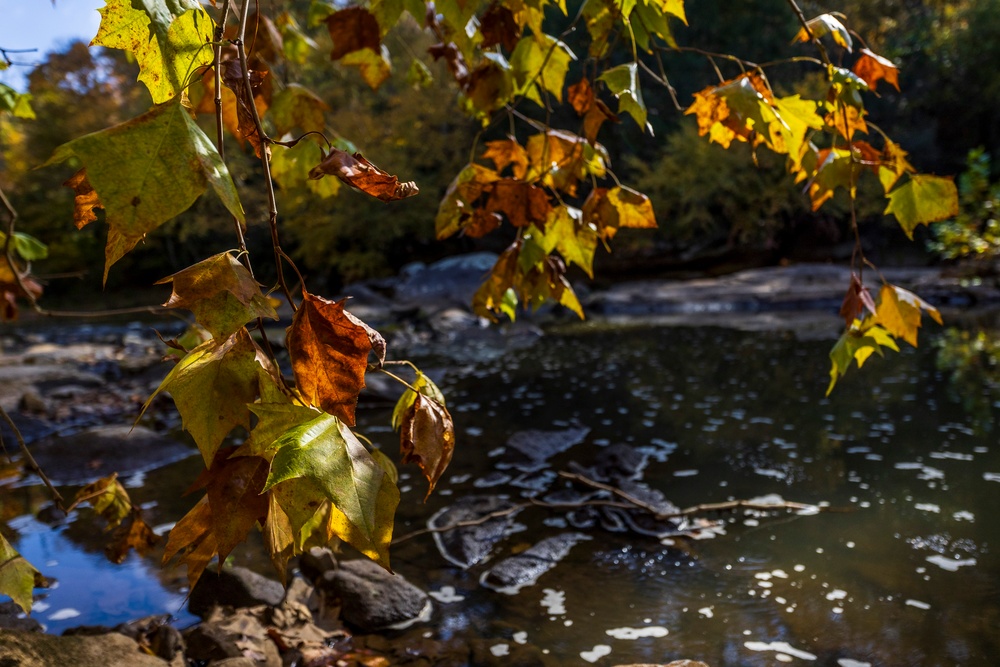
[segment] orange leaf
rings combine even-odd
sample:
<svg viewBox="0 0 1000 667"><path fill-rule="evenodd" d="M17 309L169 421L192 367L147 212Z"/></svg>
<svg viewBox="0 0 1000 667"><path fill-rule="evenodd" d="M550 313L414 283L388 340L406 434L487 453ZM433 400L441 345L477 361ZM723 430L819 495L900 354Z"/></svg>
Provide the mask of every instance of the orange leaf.
<svg viewBox="0 0 1000 667"><path fill-rule="evenodd" d="M583 122L584 135L588 142L593 146L596 142L596 138L600 128L606 120L615 123L621 123L619 117L615 114L600 100L595 100L595 102L587 112Z"/></svg>
<svg viewBox="0 0 1000 667"><path fill-rule="evenodd" d="M369 353L373 351L373 334L380 342L382 337L344 310L346 299L335 302L304 292L304 299L296 313L287 336L287 344L299 392L308 403L340 418L350 426L355 426L355 410L359 393L365 386L364 375L368 365ZM384 360L384 340L380 353Z"/></svg>
<svg viewBox="0 0 1000 667"><path fill-rule="evenodd" d="M595 98L593 90L587 78L583 78L577 83L569 86L567 93L567 100L579 116L583 116L590 110L593 105Z"/></svg>
<svg viewBox="0 0 1000 667"><path fill-rule="evenodd" d="M899 71L897 66L887 59L865 48L861 48L861 55L855 63L852 69L854 73L867 83L872 91L876 90L878 81L884 80L900 91L898 80Z"/></svg>
<svg viewBox="0 0 1000 667"><path fill-rule="evenodd" d="M235 449L226 448L219 450L211 467L207 472L206 488L208 501L211 511L211 528L215 537L220 560L224 560L237 545L244 541L259 520L262 524L268 512L267 495L260 495L268 476L268 461L254 456L229 458Z"/></svg>
<svg viewBox="0 0 1000 667"><path fill-rule="evenodd" d="M385 202L402 199L418 194L419 190L415 182L400 183L397 177L382 170L369 162L359 152L352 155L333 147L323 161L309 172L309 179L317 180L326 175L333 175L345 183Z"/></svg>
<svg viewBox="0 0 1000 667"><path fill-rule="evenodd" d="M116 564L122 564L130 549L135 549L139 555L144 556L150 552L160 539L142 518L139 508L133 508L130 519L118 526L113 535L111 542L105 547L105 554L110 561Z"/></svg>
<svg viewBox="0 0 1000 667"><path fill-rule="evenodd" d="M495 182L486 204L487 211L503 213L514 227L525 227L531 224L543 228L551 209L551 205L547 193L541 188L519 180L505 178Z"/></svg>
<svg viewBox="0 0 1000 667"><path fill-rule="evenodd" d="M420 466L429 482L427 497L432 492L436 484L451 460L455 443L455 437L453 421L445 406L437 401L417 393L414 402L404 414L400 429L401 441L400 445L403 463L415 462Z"/></svg>
<svg viewBox="0 0 1000 667"><path fill-rule="evenodd" d="M96 192L87 179L86 169L81 169L62 184L74 190L74 222L77 229L81 229L91 222L96 221L97 217L93 210L94 208L104 208Z"/></svg>
<svg viewBox="0 0 1000 667"><path fill-rule="evenodd" d="M828 127L833 127L841 136L850 141L856 132L867 134L868 128L863 116L867 113L862 109L860 110L852 106L847 106L838 104L832 112L826 116L825 122Z"/></svg>
<svg viewBox="0 0 1000 667"><path fill-rule="evenodd" d="M495 264L485 282L479 287L474 295L472 304L473 310L476 314L494 321L498 321L494 314L502 312L507 291L513 286L517 270L517 261L520 248L520 242L515 242L502 253ZM513 315L508 313L512 320Z"/></svg>
<svg viewBox="0 0 1000 667"><path fill-rule="evenodd" d="M335 61L340 59L349 53L367 48L377 53L380 51L381 31L377 20L373 14L361 7L349 7L335 12L325 20L333 43L333 47L330 58Z"/></svg>
<svg viewBox="0 0 1000 667"><path fill-rule="evenodd" d="M162 563L165 564L175 556L179 556L180 562L186 565L189 588L193 588L209 563L217 553L217 543L211 528L212 514L206 495L171 529L165 549Z"/></svg>
<svg viewBox="0 0 1000 667"><path fill-rule="evenodd" d="M252 97L258 113L258 118L262 116L267 109L268 101L262 96L258 95L269 72L258 70L250 70L250 81L251 95L246 94L246 87L242 68L238 60L229 60L222 63L221 79L224 85L235 93L235 106L237 118L237 127L236 136L249 141L254 148L257 158L261 157L261 141L252 112L245 101Z"/></svg>
<svg viewBox="0 0 1000 667"><path fill-rule="evenodd" d="M839 314L845 321L846 326L849 328L855 319L859 319L866 307L872 314L876 314L876 307L870 293L864 286L860 278L856 273L852 272L850 285L840 308Z"/></svg>
<svg viewBox="0 0 1000 667"><path fill-rule="evenodd" d="M491 141L486 143L487 150L481 155L485 159L490 159L495 163L497 172L502 172L507 165L512 165L512 174L515 179L523 179L527 173L528 165L528 155L524 148L512 137L507 139Z"/></svg>
<svg viewBox="0 0 1000 667"><path fill-rule="evenodd" d="M497 212L488 212L481 209L475 209L470 217L462 223L462 230L465 235L471 238L480 238L488 234L499 227L502 222L502 217Z"/></svg>

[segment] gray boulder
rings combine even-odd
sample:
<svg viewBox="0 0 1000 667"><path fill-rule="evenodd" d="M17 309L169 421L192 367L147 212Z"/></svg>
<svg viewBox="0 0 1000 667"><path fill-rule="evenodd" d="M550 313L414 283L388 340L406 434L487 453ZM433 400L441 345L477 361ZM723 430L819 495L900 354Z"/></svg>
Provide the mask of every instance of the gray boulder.
<svg viewBox="0 0 1000 667"><path fill-rule="evenodd" d="M276 606L283 600L285 591L281 584L240 566L223 568L221 573L211 570L205 571L191 593L188 605L191 613L204 617L216 606L227 606L237 608L265 605Z"/></svg>
<svg viewBox="0 0 1000 667"><path fill-rule="evenodd" d="M325 572L319 585L324 591L340 600L342 607L341 613L343 621L362 631L371 632L387 629L400 629L430 616L431 605L427 594L399 575L393 575L366 558L341 563L339 569Z"/></svg>
<svg viewBox="0 0 1000 667"><path fill-rule="evenodd" d="M395 297L400 302L421 305L430 302L437 302L467 307L476 291L494 265L498 256L487 251L456 256L438 261L424 268L414 267L396 287Z"/></svg>
<svg viewBox="0 0 1000 667"><path fill-rule="evenodd" d="M25 615L21 608L11 601L0 603L0 629L14 630L24 632L42 632L42 624L34 618Z"/></svg>

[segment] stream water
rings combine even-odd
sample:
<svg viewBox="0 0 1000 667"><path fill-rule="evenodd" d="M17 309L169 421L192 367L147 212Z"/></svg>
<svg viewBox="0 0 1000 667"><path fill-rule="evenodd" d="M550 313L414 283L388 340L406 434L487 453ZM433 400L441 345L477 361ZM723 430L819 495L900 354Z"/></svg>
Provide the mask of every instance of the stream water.
<svg viewBox="0 0 1000 667"><path fill-rule="evenodd" d="M996 433L1000 398L977 374L982 357L954 361L940 335L922 334L921 348L871 360L862 372L852 371L826 399L828 340L804 341L785 333L748 333L722 329L585 324L550 333L532 346L486 360L424 359L420 365L440 380L456 423L458 443L454 460L434 495L422 505L426 484L414 467L402 467L397 536L423 527L430 515L467 493L531 493L499 465L511 435L526 429L589 428L585 441L550 460L550 471L564 470L571 460L586 463L608 445L624 443L652 454L644 480L681 507L777 494L785 500L819 505L830 510L803 516L791 512L715 514L725 525L714 538L664 545L653 538L594 529L559 565L513 596L480 586L482 567L463 571L444 560L427 534L401 543L393 552L393 568L438 598L434 618L416 631L440 638L483 637L494 639L493 654L501 656L527 641L568 665L658 663L683 658L700 659L713 666L794 663L822 666L994 666L1000 663L1000 524L992 514L1000 507L1000 452ZM60 582L35 611L51 632L82 624L108 624L152 613L176 613L182 625L183 573L134 556L119 568L102 560L100 533L82 517L55 531L30 514L6 518L22 554ZM194 457L129 481L131 492L158 522L166 524L181 517L195 499L180 497L201 462ZM567 532L562 513L531 507L516 518L523 529L502 542L494 561L548 536ZM395 436L388 427L391 407L361 411L359 429L395 456ZM0 493L30 509L44 493L36 487L0 488ZM258 545L252 543L236 552L234 561L268 571Z"/></svg>

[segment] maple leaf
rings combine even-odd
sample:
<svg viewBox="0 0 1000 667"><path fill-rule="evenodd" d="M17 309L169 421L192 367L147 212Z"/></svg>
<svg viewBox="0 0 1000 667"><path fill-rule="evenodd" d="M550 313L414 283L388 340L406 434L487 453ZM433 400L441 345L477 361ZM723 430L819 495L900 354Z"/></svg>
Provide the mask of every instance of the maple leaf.
<svg viewBox="0 0 1000 667"><path fill-rule="evenodd" d="M544 34L522 37L511 55L510 64L516 87L516 93L524 96L544 108L539 89L546 91L558 101L562 102L562 90L570 62L576 60L576 56L566 44L559 40Z"/></svg>
<svg viewBox="0 0 1000 667"><path fill-rule="evenodd" d="M583 123L584 135L588 142L593 146L598 145L596 139L601 126L606 121L610 121L617 124L621 122L617 115L612 112L599 98L586 113Z"/></svg>
<svg viewBox="0 0 1000 667"><path fill-rule="evenodd" d="M268 505L267 510L267 516L262 526L262 533L267 550L273 565L281 580L282 584L286 585L287 573L287 564L290 558L296 554L294 534L289 517L279 503L274 492L265 494Z"/></svg>
<svg viewBox="0 0 1000 667"><path fill-rule="evenodd" d="M527 152L512 136L507 139L491 141L486 143L486 149L481 158L492 160L496 166L496 172L501 173L508 165L512 165L512 174L514 179L524 179L527 172L529 160Z"/></svg>
<svg viewBox="0 0 1000 667"><path fill-rule="evenodd" d="M86 170L86 177L104 206L109 229L106 249L105 282L109 268L150 232L187 209L210 185L226 207L241 223L245 220L233 180L213 143L177 101L155 107L143 115L107 129L80 137L57 148L45 165L62 162L76 155Z"/></svg>
<svg viewBox="0 0 1000 667"><path fill-rule="evenodd" d="M901 338L913 346L917 347L917 334L921 324L921 311L925 310L938 324L943 324L939 311L911 292L899 287L885 283L880 290L880 299L876 315L876 321L894 337Z"/></svg>
<svg viewBox="0 0 1000 667"><path fill-rule="evenodd" d="M91 222L96 221L97 217L94 212L94 208L104 208L96 192L87 179L86 169L81 169L62 184L74 190L74 223L77 229L81 229Z"/></svg>
<svg viewBox="0 0 1000 667"><path fill-rule="evenodd" d="M320 413L314 408L293 403L276 403L263 402L248 406L251 412L258 418L246 441L236 451L232 456L258 456L269 459L273 456L273 446L276 440L287 431L297 425L316 418Z"/></svg>
<svg viewBox="0 0 1000 667"><path fill-rule="evenodd" d="M953 180L949 177L941 177L911 173L906 183L893 189L888 195L889 202L883 214L893 214L908 237L913 239L913 232L918 225L926 225L951 218L959 213L958 192Z"/></svg>
<svg viewBox="0 0 1000 667"><path fill-rule="evenodd" d="M379 49L375 50L368 48L352 51L339 60L342 65L356 68L364 81L373 91L377 91L381 85L389 78L392 70L388 51L383 44Z"/></svg>
<svg viewBox="0 0 1000 667"><path fill-rule="evenodd" d="M850 286L845 296L839 311L840 316L845 320L845 326L850 327L853 322L860 316L866 307L871 314L876 314L876 307L870 293L864 286L860 278L856 273L852 272Z"/></svg>
<svg viewBox="0 0 1000 667"><path fill-rule="evenodd" d="M336 148L331 148L330 153L315 167L309 173L309 179L317 180L326 175L333 175L345 183L363 192L386 202L402 199L418 194L419 190L414 182L400 183L397 177L382 170L369 162L359 153L351 154Z"/></svg>
<svg viewBox="0 0 1000 667"><path fill-rule="evenodd" d="M34 586L43 586L47 585L44 578L27 560L22 557L0 533L0 593L8 596L26 613L30 613L32 606L32 594Z"/></svg>
<svg viewBox="0 0 1000 667"><path fill-rule="evenodd" d="M487 115L501 108L509 102L514 91L514 87L509 64L498 54L487 54L495 57L485 59L483 63L471 71L466 78L460 82L464 95L476 111L483 115Z"/></svg>
<svg viewBox="0 0 1000 667"><path fill-rule="evenodd" d="M590 110L594 103L595 97L592 87L588 79L584 76L579 82L568 87L567 92L567 100L578 115L583 116Z"/></svg>
<svg viewBox="0 0 1000 667"><path fill-rule="evenodd" d="M96 480L80 489L66 511L71 511L82 502L88 502L94 511L106 521L109 529L116 527L132 512L133 507L127 492L117 479L117 473L112 473L110 476Z"/></svg>
<svg viewBox="0 0 1000 667"><path fill-rule="evenodd" d="M262 458L254 456L230 457L233 452L231 448L218 450L212 466L207 472L203 481L210 509L211 527L220 561L224 560L235 547L243 541L258 522L263 522L268 512L268 498L261 493L268 474L268 463Z"/></svg>
<svg viewBox="0 0 1000 667"><path fill-rule="evenodd" d="M651 127L647 123L647 111L638 82L638 65L634 62L621 65L607 70L597 79L604 82L619 101L618 115L629 113L643 131L651 131Z"/></svg>
<svg viewBox="0 0 1000 667"><path fill-rule="evenodd" d="M347 299L335 302L304 292L304 299L296 313L287 336L287 345L299 392L308 403L339 417L352 427L355 422L355 409L359 392L365 387L364 375L367 368L369 355L373 350L384 359L385 344L380 335L343 309Z"/></svg>
<svg viewBox="0 0 1000 667"><path fill-rule="evenodd" d="M864 329L854 326L848 329L838 340L830 352L831 366L830 375L831 379L826 392L827 397L831 393L838 379L846 373L852 361L856 361L859 369L874 352L884 357L882 347L887 347L898 353L899 349L891 334L881 326L868 322Z"/></svg>
<svg viewBox="0 0 1000 667"><path fill-rule="evenodd" d="M326 18L325 22L333 43L333 49L330 56L331 60L339 60L348 54L364 49L368 49L374 52L379 52L381 41L381 31L378 21L372 13L361 7L346 7L335 12Z"/></svg>
<svg viewBox="0 0 1000 667"><path fill-rule="evenodd" d="M275 127L275 136L283 135L297 127L306 132L322 132L325 128L325 112L329 111L330 107L314 93L300 84L291 83L283 90L273 96L268 114Z"/></svg>
<svg viewBox="0 0 1000 667"><path fill-rule="evenodd" d="M864 119L867 112L863 109L859 109L852 106L848 106L838 105L826 116L825 121L826 125L833 128L843 137L849 141L853 139L855 132L859 132L867 134L868 130L867 124Z"/></svg>
<svg viewBox="0 0 1000 667"><path fill-rule="evenodd" d="M170 308L181 308L191 310L196 320L217 339L225 339L251 321L261 317L278 320L277 314L247 269L228 251L213 256L157 282L156 284L172 283L172 294L164 306Z"/></svg>
<svg viewBox="0 0 1000 667"><path fill-rule="evenodd" d="M589 277L593 278L593 260L598 242L598 233L595 225L583 223L581 210L562 205L554 208L546 224L544 232L533 230L532 238L540 237L540 244L546 255L556 249L567 262L581 267Z"/></svg>
<svg viewBox="0 0 1000 667"><path fill-rule="evenodd" d="M526 144L530 168L526 178L530 181L540 180L542 184L562 191L571 196L575 196L578 182L582 179L591 176L601 178L605 176L609 159L606 149L600 144L596 143L592 145L586 139L570 132L559 130L550 130L530 136Z"/></svg>
<svg viewBox="0 0 1000 667"><path fill-rule="evenodd" d="M881 164L878 171L878 176L887 195L904 173L911 173L915 171L906 158L908 153L892 141L886 140L881 157Z"/></svg>
<svg viewBox="0 0 1000 667"><path fill-rule="evenodd" d="M656 228L657 225L651 203L645 195L620 186L609 189L594 188L588 196L582 210L582 222L593 226L600 238L607 240L613 238L619 228L627 227L634 228Z"/></svg>
<svg viewBox="0 0 1000 667"><path fill-rule="evenodd" d="M855 187L853 176L854 165L852 159L852 154L846 150L833 148L824 150L819 153L819 163L816 171L807 188L807 193L812 203L812 210L816 211L828 200L834 196L836 188L842 187L852 191Z"/></svg>
<svg viewBox="0 0 1000 667"><path fill-rule="evenodd" d="M565 277L565 265L558 257L548 256L530 270L524 274L517 286L526 304L535 309L545 302L550 300L566 307L576 314L580 319L584 319L583 309L571 286Z"/></svg>
<svg viewBox="0 0 1000 667"><path fill-rule="evenodd" d="M271 160L272 175L282 189L291 190L304 187L312 193L322 198L327 198L337 195L341 187L341 181L337 179L309 179L309 172L316 163L318 158L322 159L325 153L318 143L308 139L296 142L294 146L278 146L274 149Z"/></svg>
<svg viewBox="0 0 1000 667"><path fill-rule="evenodd" d="M183 427L191 434L203 456L207 467L211 466L217 452L226 435L238 425L250 430L250 413L247 406L259 396L262 378L279 374L269 359L250 337L246 329L242 328L223 341L211 340L191 350L170 372L143 406L139 419L155 397L164 390L170 393L181 416Z"/></svg>
<svg viewBox="0 0 1000 667"><path fill-rule="evenodd" d="M186 565L189 590L193 588L209 563L217 554L217 543L212 529L213 519L207 496L205 496L170 530L162 561L164 565L177 555L180 562Z"/></svg>
<svg viewBox="0 0 1000 667"><path fill-rule="evenodd" d="M880 80L884 80L894 87L899 91L900 89L898 81L899 71L897 66L887 59L865 48L861 48L860 56L851 70L862 79L873 91L877 89L877 85Z"/></svg>
<svg viewBox="0 0 1000 667"><path fill-rule="evenodd" d="M440 240L447 238L461 231L472 215L474 203L501 178L496 172L483 166L473 163L468 165L453 179L441 201L435 220L436 237Z"/></svg>
<svg viewBox="0 0 1000 667"><path fill-rule="evenodd" d="M806 22L808 30L804 27L800 29L794 38L792 42L810 42L811 38L819 39L829 34L835 42L849 52L852 50L853 42L849 32L842 22L831 14L822 14Z"/></svg>
<svg viewBox="0 0 1000 667"><path fill-rule="evenodd" d="M478 315L497 322L496 313L504 313L513 321L516 316L516 310L517 300L514 296L513 287L518 265L519 244L515 242L500 255L483 284L478 288L473 297L472 306L474 312Z"/></svg>
<svg viewBox="0 0 1000 667"><path fill-rule="evenodd" d="M288 521L289 528L291 532L293 553L300 553L306 549L306 544L313 543L317 546L325 546L333 536L333 532L326 533L324 525L327 521L320 515L327 514L330 503L319 483L309 477L300 477L283 481L271 488L266 492L281 509ZM317 536L315 531L323 526L324 534Z"/></svg>
<svg viewBox="0 0 1000 667"><path fill-rule="evenodd" d="M159 543L160 539L142 518L140 508L133 508L127 519L116 528L109 543L105 548L105 555L112 563L121 564L125 559L131 549L135 549L140 556L146 556Z"/></svg>
<svg viewBox="0 0 1000 667"><path fill-rule="evenodd" d="M444 396L434 382L418 370L411 390L407 389L397 403L392 416L392 426L400 432L400 448L403 463L418 463L429 483L425 501L430 495L451 460L455 444L455 435L453 421L446 408Z"/></svg>
<svg viewBox="0 0 1000 667"><path fill-rule="evenodd" d="M821 103L813 100L803 99L798 95L773 99L774 110L781 122L772 123L772 133L773 147L776 152L787 154L791 160L794 168L801 166L802 159L808 147L807 135L810 130L817 130L823 128L823 120L817 113Z"/></svg>
<svg viewBox="0 0 1000 667"><path fill-rule="evenodd" d="M505 178L493 183L486 204L486 210L493 212L503 213L514 227L525 227L531 224L537 224L544 225L551 208L548 194L541 188L521 180Z"/></svg>
<svg viewBox="0 0 1000 667"><path fill-rule="evenodd" d="M190 74L212 62L213 54L208 45L214 38L214 21L196 0L107 0L106 6L98 10L102 16L99 30L91 45L124 50L135 56L140 68L139 79L147 86L155 104L160 104L178 95L184 87Z"/></svg>
<svg viewBox="0 0 1000 667"><path fill-rule="evenodd" d="M480 46L484 50L500 45L509 52L514 51L521 35L522 29L512 11L503 4L494 1L480 17L480 30L484 40Z"/></svg>
<svg viewBox="0 0 1000 667"><path fill-rule="evenodd" d="M399 500L399 492L391 478L369 453L342 421L331 415L323 415L287 432L276 444L277 453L271 463L271 469L263 490L267 491L283 482L305 477L317 483L340 516L335 515L331 523L337 535L389 570L388 549L392 531L392 517Z"/></svg>

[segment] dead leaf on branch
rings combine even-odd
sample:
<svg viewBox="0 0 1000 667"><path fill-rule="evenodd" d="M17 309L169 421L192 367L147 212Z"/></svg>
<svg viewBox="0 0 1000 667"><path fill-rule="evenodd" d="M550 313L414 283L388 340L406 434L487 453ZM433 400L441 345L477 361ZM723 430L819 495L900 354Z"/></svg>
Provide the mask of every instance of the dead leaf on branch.
<svg viewBox="0 0 1000 667"><path fill-rule="evenodd" d="M876 312L876 306L869 291L863 284L860 278L856 273L852 272L850 285L840 308L839 313L845 322L845 326L850 327L856 319L860 319L866 308L873 316Z"/></svg>
<svg viewBox="0 0 1000 667"><path fill-rule="evenodd" d="M315 167L309 173L309 179L317 180L327 175L334 175L343 182L384 202L399 200L418 194L419 190L415 182L400 183L398 177L387 173L368 161L359 152L352 155L340 149L332 148L330 153Z"/></svg>
<svg viewBox="0 0 1000 667"><path fill-rule="evenodd" d="M412 389L407 389L397 403L392 416L392 425L400 431L400 448L403 463L418 463L429 483L429 487L425 499L430 495L451 460L455 444L455 435L453 421L446 407L443 395L430 378L418 371Z"/></svg>
<svg viewBox="0 0 1000 667"><path fill-rule="evenodd" d="M295 315L287 336L287 345L299 392L308 403L340 418L351 427L355 424L355 411L358 395L365 385L364 375L368 365L369 354L374 351L379 360L379 366L384 361L385 343L378 333L344 310L346 299L335 302L304 292L304 299Z"/></svg>
<svg viewBox="0 0 1000 667"><path fill-rule="evenodd" d="M492 184L492 188L487 200L485 207L487 211L503 213L514 227L525 227L532 224L543 228L552 208L548 195L543 189L524 181L504 178Z"/></svg>
<svg viewBox="0 0 1000 667"><path fill-rule="evenodd" d="M898 67L886 58L878 55L866 48L860 50L861 55L854 65L852 71L868 84L872 91L876 90L878 81L884 80L900 91L898 79L899 73Z"/></svg>
<svg viewBox="0 0 1000 667"><path fill-rule="evenodd" d="M521 35L522 29L512 11L503 4L494 1L480 18L480 30L483 36L483 41L480 47L484 51L494 46L501 46L509 53L513 52Z"/></svg>
<svg viewBox="0 0 1000 667"><path fill-rule="evenodd" d="M94 208L104 208L96 192L87 179L85 168L78 171L62 184L71 188L74 193L74 223L78 230L97 219Z"/></svg>
<svg viewBox="0 0 1000 667"><path fill-rule="evenodd" d="M348 7L332 13L325 21L334 46L329 57L334 61L339 60L350 53L364 49L370 49L376 53L380 51L381 37L381 31L377 20L373 14L366 9L359 7Z"/></svg>
<svg viewBox="0 0 1000 667"><path fill-rule="evenodd" d="M526 151L512 136L506 139L486 142L486 149L482 155L482 159L490 159L495 163L497 173L502 172L508 165L512 166L512 174L515 179L524 179L529 165L529 159Z"/></svg>
<svg viewBox="0 0 1000 667"><path fill-rule="evenodd" d="M583 116L590 110L595 100L595 96L591 84L587 78L583 78L577 83L569 86L567 93L567 100L578 115Z"/></svg>
<svg viewBox="0 0 1000 667"><path fill-rule="evenodd" d="M267 109L270 93L266 97L258 94L262 89L268 74L266 70L253 69L249 70L250 90L248 94L242 66L239 61L234 59L222 62L221 79L224 85L234 93L237 119L237 136L250 142L253 147L258 158L262 157L262 147L263 143L258 131L253 112L248 105L247 100L253 99L259 119Z"/></svg>
<svg viewBox="0 0 1000 667"><path fill-rule="evenodd" d="M268 462L262 458L253 456L230 458L234 450L227 448L219 451L206 479L206 491L212 519L211 528L215 538L220 560L224 560L234 548L244 540L257 523L265 520L268 510L268 497L261 494L268 475Z"/></svg>
<svg viewBox="0 0 1000 667"><path fill-rule="evenodd" d="M187 566L187 576L189 588L193 588L209 563L217 554L217 542L211 527L213 522L212 511L205 495L170 531L162 560L163 566L176 556L180 562Z"/></svg>
<svg viewBox="0 0 1000 667"><path fill-rule="evenodd" d="M133 507L128 494L117 478L117 473L113 473L109 476L95 481L85 486L79 490L68 508L67 512L71 511L81 503L86 502L90 504L91 508L107 522L107 529L116 528L132 511Z"/></svg>

